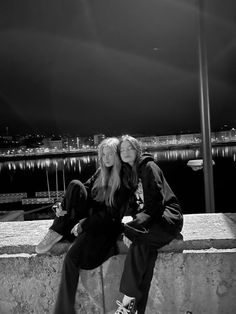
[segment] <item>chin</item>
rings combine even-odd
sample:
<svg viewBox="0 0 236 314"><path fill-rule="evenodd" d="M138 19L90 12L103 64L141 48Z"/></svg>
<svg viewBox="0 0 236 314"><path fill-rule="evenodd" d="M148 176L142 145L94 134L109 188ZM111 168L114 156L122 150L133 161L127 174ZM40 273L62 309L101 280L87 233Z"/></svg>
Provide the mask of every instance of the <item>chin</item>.
<svg viewBox="0 0 236 314"><path fill-rule="evenodd" d="M127 159L123 161L126 163L130 163L130 161L131 160Z"/></svg>
<svg viewBox="0 0 236 314"><path fill-rule="evenodd" d="M114 165L109 164L104 165L108 168L110 168Z"/></svg>

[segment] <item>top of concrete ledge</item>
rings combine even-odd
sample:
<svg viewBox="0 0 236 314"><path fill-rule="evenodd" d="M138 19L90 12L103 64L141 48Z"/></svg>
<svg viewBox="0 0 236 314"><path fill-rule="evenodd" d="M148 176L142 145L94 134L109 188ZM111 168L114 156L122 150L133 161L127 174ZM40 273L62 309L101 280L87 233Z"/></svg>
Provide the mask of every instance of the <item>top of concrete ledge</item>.
<svg viewBox="0 0 236 314"><path fill-rule="evenodd" d="M229 249L236 248L236 213L218 213L214 214L196 214L184 215L184 227L182 232L183 240L174 240L168 245L162 248L160 251L170 252L188 250L201 250L213 248L218 249ZM0 254L35 253L35 247L43 237L52 223L52 220L39 220L35 221L26 221L4 222L0 222Z"/></svg>

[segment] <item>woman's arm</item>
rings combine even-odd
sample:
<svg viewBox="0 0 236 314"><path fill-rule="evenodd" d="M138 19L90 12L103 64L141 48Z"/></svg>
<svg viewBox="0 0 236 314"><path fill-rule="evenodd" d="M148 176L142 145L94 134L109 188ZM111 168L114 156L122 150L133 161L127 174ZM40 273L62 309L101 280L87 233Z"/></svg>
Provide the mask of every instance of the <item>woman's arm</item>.
<svg viewBox="0 0 236 314"><path fill-rule="evenodd" d="M164 210L164 202L165 194L163 182L164 182L164 178L161 170L152 160L146 164L142 165L138 175L141 180L142 186L143 187L144 205L141 212L137 214L132 224L137 226L146 226L151 220L162 217Z"/></svg>
<svg viewBox="0 0 236 314"><path fill-rule="evenodd" d="M81 226L84 231L99 232L103 233L108 231L110 232L114 226L121 226L121 221L125 212L130 195L130 190L122 186L115 192L114 205L110 206L105 205L105 203L101 204L94 208L92 215L83 222Z"/></svg>
<svg viewBox="0 0 236 314"><path fill-rule="evenodd" d="M81 226L82 230L86 232L90 232L94 234L102 234L111 233L114 229L116 227L121 224L119 219L116 219L112 217L112 216L104 205L104 209L99 209L94 210L94 213L81 223Z"/></svg>
<svg viewBox="0 0 236 314"><path fill-rule="evenodd" d="M142 183L143 187L144 199L144 203L143 212L153 217L162 217L164 210L164 205L166 196L165 181L163 174L161 170L156 163L151 161L144 165L141 171L140 176Z"/></svg>

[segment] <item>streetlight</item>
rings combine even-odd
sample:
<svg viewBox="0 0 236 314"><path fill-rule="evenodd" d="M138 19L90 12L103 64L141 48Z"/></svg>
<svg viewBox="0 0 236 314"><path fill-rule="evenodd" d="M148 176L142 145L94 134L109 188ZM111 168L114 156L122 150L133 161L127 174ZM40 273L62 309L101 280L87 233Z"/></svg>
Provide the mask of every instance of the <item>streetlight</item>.
<svg viewBox="0 0 236 314"><path fill-rule="evenodd" d="M198 40L199 64L199 78L200 100L201 128L202 132L203 163L204 177L205 199L206 212L215 212L214 194L213 179L212 159L211 142L211 135L210 116L209 101L208 78L207 60L205 40L204 18L205 14L204 9L204 0L198 0L199 27Z"/></svg>

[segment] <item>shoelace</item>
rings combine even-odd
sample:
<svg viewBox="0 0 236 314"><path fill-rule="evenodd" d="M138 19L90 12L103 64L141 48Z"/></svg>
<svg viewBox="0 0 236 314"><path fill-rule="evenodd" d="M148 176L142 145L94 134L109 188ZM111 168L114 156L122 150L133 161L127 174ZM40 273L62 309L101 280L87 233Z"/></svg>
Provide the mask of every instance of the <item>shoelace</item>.
<svg viewBox="0 0 236 314"><path fill-rule="evenodd" d="M116 303L119 307L116 311L115 314L128 314L131 312L126 308L124 306L122 302L121 304L121 302L117 300Z"/></svg>

